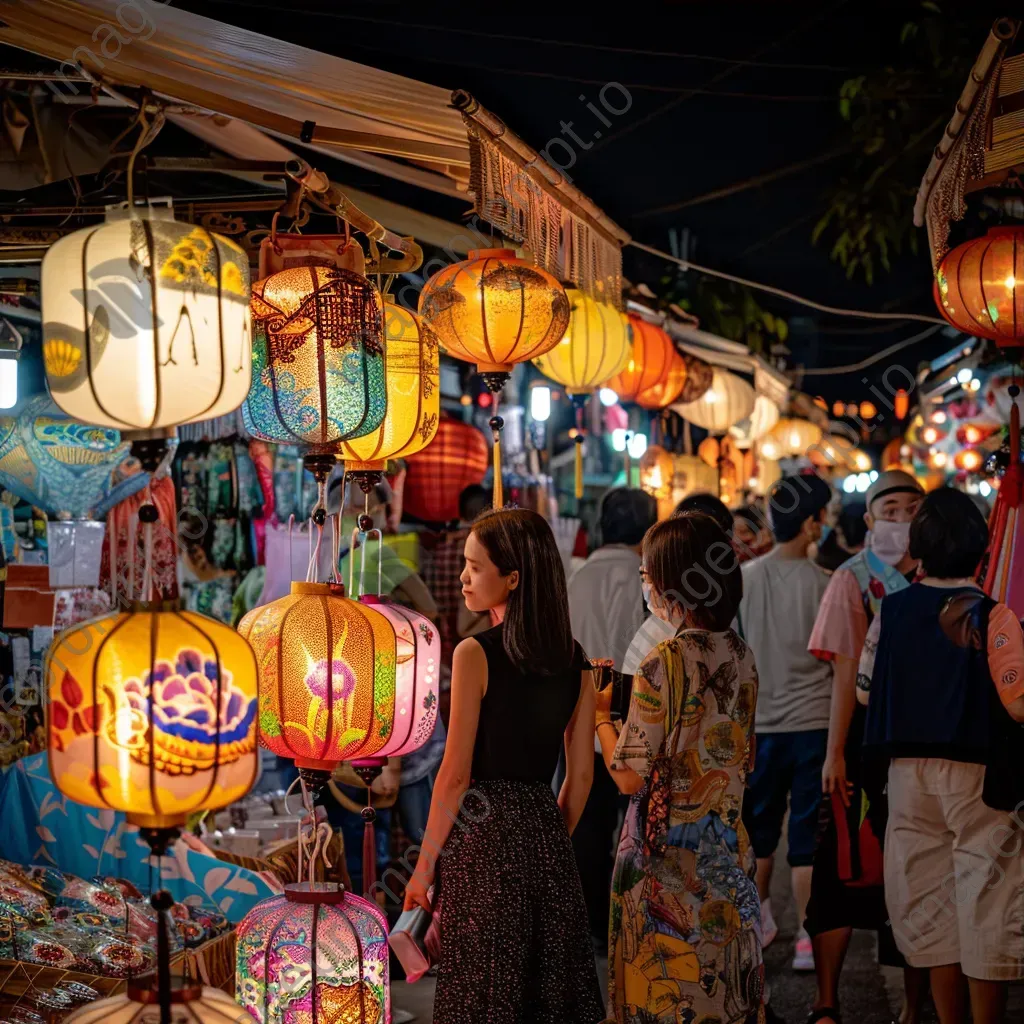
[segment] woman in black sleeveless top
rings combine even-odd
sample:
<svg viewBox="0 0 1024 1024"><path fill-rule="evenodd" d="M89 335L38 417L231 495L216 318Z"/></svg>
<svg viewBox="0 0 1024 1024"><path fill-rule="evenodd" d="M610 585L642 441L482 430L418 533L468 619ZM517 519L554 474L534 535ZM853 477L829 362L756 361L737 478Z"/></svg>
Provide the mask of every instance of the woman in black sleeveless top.
<svg viewBox="0 0 1024 1024"><path fill-rule="evenodd" d="M595 692L589 668L571 634L563 566L551 529L541 516L529 510L507 509L487 513L475 523L466 543L462 591L470 611L490 611L494 627L461 643L453 653L451 715L445 755L436 780L423 848L406 893L406 909L418 905L431 909L427 891L437 876L442 942L433 1024L595 1024L604 1018L582 893L569 836L583 811L592 781ZM557 803L549 786L564 744L568 769Z"/></svg>

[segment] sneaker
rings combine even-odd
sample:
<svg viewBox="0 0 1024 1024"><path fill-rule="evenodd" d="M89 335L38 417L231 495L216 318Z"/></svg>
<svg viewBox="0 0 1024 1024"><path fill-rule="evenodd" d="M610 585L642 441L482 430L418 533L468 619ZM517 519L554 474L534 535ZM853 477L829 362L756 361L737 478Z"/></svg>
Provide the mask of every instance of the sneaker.
<svg viewBox="0 0 1024 1024"><path fill-rule="evenodd" d="M812 941L806 932L801 930L796 937L794 957L792 964L792 970L800 972L809 972L814 970L815 966Z"/></svg>
<svg viewBox="0 0 1024 1024"><path fill-rule="evenodd" d="M761 903L762 948L766 948L774 941L778 934L778 927L774 919L771 908L771 902L768 898Z"/></svg>

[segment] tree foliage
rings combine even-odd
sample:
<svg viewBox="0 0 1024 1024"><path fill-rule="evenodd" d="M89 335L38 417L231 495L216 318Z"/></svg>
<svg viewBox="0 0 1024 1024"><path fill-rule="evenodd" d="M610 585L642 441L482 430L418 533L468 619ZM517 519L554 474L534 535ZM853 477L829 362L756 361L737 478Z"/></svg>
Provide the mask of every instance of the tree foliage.
<svg viewBox="0 0 1024 1024"><path fill-rule="evenodd" d="M990 21L972 5L967 11L947 11L931 0L924 0L912 8L912 16L893 28L899 35L899 62L843 81L838 94L838 111L852 144L852 155L827 196L828 208L812 229L812 242L829 246L830 258L842 265L850 279L860 276L870 285L880 271L888 271L895 256L906 250L917 253L919 241L912 220L914 200L931 151L944 124L949 120Z"/></svg>

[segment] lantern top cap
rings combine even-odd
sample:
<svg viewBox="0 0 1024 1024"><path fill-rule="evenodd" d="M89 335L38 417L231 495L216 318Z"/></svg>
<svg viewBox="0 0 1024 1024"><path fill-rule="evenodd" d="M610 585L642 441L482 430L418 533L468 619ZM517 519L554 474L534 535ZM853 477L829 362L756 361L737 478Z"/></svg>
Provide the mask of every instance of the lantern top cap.
<svg viewBox="0 0 1024 1024"><path fill-rule="evenodd" d="M517 254L514 249L502 248L489 248L485 249L470 250L467 255L470 260L490 258L517 259Z"/></svg>
<svg viewBox="0 0 1024 1024"><path fill-rule="evenodd" d="M139 978L129 981L126 991L128 998L133 1001L149 1005L158 1005L160 995L155 974L150 973ZM200 999L203 994L203 987L180 977L172 977L171 984L170 1001L172 1005L179 1005Z"/></svg>
<svg viewBox="0 0 1024 1024"><path fill-rule="evenodd" d="M284 897L290 902L306 904L317 904L336 905L344 902L346 891L344 884L327 882L317 883L301 882L284 886Z"/></svg>
<svg viewBox="0 0 1024 1024"><path fill-rule="evenodd" d="M379 595L371 594L364 594L359 599L360 603L369 604L383 604L382 598Z"/></svg>
<svg viewBox="0 0 1024 1024"><path fill-rule="evenodd" d="M328 583L292 581L290 593L293 595L322 596L332 596L332 585Z"/></svg>

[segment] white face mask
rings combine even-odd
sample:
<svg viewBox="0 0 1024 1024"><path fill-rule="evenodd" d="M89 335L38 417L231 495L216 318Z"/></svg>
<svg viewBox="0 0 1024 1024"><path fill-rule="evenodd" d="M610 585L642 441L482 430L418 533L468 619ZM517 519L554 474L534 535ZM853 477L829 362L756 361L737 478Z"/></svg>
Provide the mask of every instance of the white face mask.
<svg viewBox="0 0 1024 1024"><path fill-rule="evenodd" d="M652 588L651 584L647 582L642 582L642 594L644 602L648 610L654 615L654 609L651 604Z"/></svg>
<svg viewBox="0 0 1024 1024"><path fill-rule="evenodd" d="M910 523L893 522L882 520L876 520L870 534L870 550L884 563L891 566L897 565L906 555L909 549L909 543Z"/></svg>

